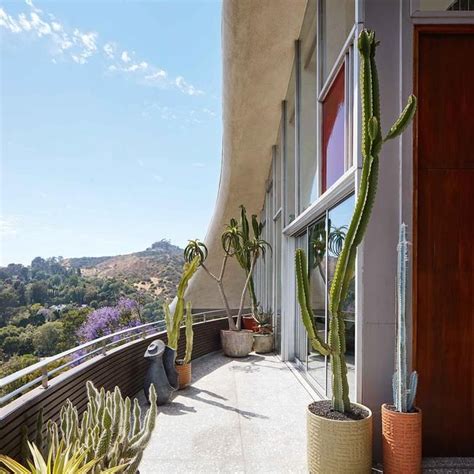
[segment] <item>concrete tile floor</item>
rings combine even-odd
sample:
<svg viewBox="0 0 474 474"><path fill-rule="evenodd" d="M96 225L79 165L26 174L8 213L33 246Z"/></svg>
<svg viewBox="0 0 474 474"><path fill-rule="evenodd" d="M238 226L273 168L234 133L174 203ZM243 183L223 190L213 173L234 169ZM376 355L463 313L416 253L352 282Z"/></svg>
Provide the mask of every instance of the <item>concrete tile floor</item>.
<svg viewBox="0 0 474 474"><path fill-rule="evenodd" d="M159 408L157 424L140 466L140 474L163 473L306 473L306 407L312 398L288 367L273 355L260 355L254 354L242 359L230 359L218 352L201 358L193 363L193 385L177 393L172 403Z"/></svg>

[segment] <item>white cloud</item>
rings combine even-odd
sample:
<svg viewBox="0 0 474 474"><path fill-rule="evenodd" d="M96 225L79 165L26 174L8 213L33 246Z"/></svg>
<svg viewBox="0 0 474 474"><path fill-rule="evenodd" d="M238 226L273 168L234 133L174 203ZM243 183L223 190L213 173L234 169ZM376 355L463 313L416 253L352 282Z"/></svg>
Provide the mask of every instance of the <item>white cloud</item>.
<svg viewBox="0 0 474 474"><path fill-rule="evenodd" d="M159 183L160 183L164 182L164 178L162 176L155 174L154 176L153 174L153 179Z"/></svg>
<svg viewBox="0 0 474 474"><path fill-rule="evenodd" d="M13 33L18 33L22 31L22 29L19 25L18 22L9 15L2 9L4 8L0 8L0 26L7 29L8 30Z"/></svg>
<svg viewBox="0 0 474 474"><path fill-rule="evenodd" d="M51 35L52 31L52 29L48 22L43 21L41 17L35 12L31 12L31 24L32 28L36 31L37 35L41 38L42 36Z"/></svg>
<svg viewBox="0 0 474 474"><path fill-rule="evenodd" d="M182 76L178 76L175 80L175 85L183 92L187 94L192 96L197 95L202 95L203 93L204 92L196 88L191 84L187 83Z"/></svg>
<svg viewBox="0 0 474 474"><path fill-rule="evenodd" d="M131 59L128 52L127 51L123 51L121 55L121 58L123 62L127 63L131 61Z"/></svg>
<svg viewBox="0 0 474 474"><path fill-rule="evenodd" d="M103 49L108 58L113 59L114 59L115 55L115 51L116 49L114 44L110 42L107 42L103 47Z"/></svg>
<svg viewBox="0 0 474 474"><path fill-rule="evenodd" d="M160 69L160 70L157 71L144 77L146 78L144 79L150 80L163 79L167 77L167 75L166 71Z"/></svg>
<svg viewBox="0 0 474 474"><path fill-rule="evenodd" d="M205 93L179 75L172 79L165 70L142 59L135 61L135 53L121 48L121 53L117 51L117 44L111 40L100 45L98 33L93 31L85 32L78 28L66 28L53 14L43 11L35 6L32 0L24 0L29 9L28 13L21 12L15 17L9 15L6 10L0 7L0 27L11 33L18 34L22 33L29 34L41 39L48 38L54 47L49 49L53 57L52 62L57 64L56 55L82 65L87 63L91 57L102 51L101 58L107 62L103 65L108 71L124 75L133 74L134 80L139 84L158 87L166 89L174 88L189 96L198 96Z"/></svg>
<svg viewBox="0 0 474 474"><path fill-rule="evenodd" d="M196 168L204 168L205 166L205 164L201 162L196 162L192 163L192 166Z"/></svg>

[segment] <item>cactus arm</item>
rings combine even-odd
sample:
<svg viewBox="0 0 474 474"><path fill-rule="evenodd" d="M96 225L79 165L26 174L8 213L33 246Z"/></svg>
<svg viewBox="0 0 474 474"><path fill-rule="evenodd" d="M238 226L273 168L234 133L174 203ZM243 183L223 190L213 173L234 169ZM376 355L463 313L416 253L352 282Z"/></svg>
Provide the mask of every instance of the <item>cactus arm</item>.
<svg viewBox="0 0 474 474"><path fill-rule="evenodd" d="M190 362L192 357L193 341L193 320L191 307L191 303L188 301L186 308L185 334L186 338L186 348L184 362L186 364Z"/></svg>
<svg viewBox="0 0 474 474"><path fill-rule="evenodd" d="M302 319L307 332L312 347L326 357L330 354L330 349L329 345L322 341L318 335L317 330L314 323L309 296L309 284L307 275L306 258L304 251L298 248L295 255L296 274L297 276L298 298L299 304L301 309Z"/></svg>
<svg viewBox="0 0 474 474"><path fill-rule="evenodd" d="M407 104L397 120L391 128L384 139L384 141L395 138L400 135L404 131L411 121L416 111L417 103L416 97L414 95L410 95L408 99Z"/></svg>
<svg viewBox="0 0 474 474"><path fill-rule="evenodd" d="M407 411L411 413L414 409L414 403L416 395L418 380L418 375L416 371L413 371L410 376L409 382L408 385L409 387L407 397Z"/></svg>

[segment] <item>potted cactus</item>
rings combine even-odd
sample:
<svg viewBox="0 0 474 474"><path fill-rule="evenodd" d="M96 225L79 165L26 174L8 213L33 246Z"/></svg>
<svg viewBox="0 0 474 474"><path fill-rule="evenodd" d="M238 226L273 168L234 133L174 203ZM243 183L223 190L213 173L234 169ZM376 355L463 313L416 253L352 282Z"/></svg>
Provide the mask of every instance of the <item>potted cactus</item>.
<svg viewBox="0 0 474 474"><path fill-rule="evenodd" d="M221 341L224 354L230 357L245 357L251 352L253 344L252 331L242 329L242 317L246 297L257 261L260 257L264 258L266 251L271 246L261 238L263 226L258 220L256 215L252 215L252 237L244 206L241 206L241 218L240 222L232 218L221 236L221 242L224 253L220 273L216 275L210 271L205 262L208 255L208 250L205 244L197 239L190 240L184 252L184 258L188 262L198 258L202 268L217 284L227 315L229 326L229 330L221 330ZM241 296L236 321L231 313L230 307L224 290L223 279L228 259L233 257L250 262Z"/></svg>
<svg viewBox="0 0 474 474"><path fill-rule="evenodd" d="M397 330L395 363L396 367L392 380L393 388L393 404L382 404L382 427L384 472L389 474L416 473L421 473L422 449L422 415L421 410L414 406L414 402L416 395L418 376L415 370L408 376L407 365L406 326L406 299L408 264L408 254L407 228L406 224L401 224L398 251L397 282Z"/></svg>
<svg viewBox="0 0 474 474"><path fill-rule="evenodd" d="M350 401L345 356L345 326L343 307L354 274L357 249L363 238L369 221L372 207L375 199L379 164L379 154L385 141L399 136L411 121L416 109L416 98L411 95L403 112L383 139L380 124L379 88L375 60L375 53L377 45L374 32L364 29L357 40L361 59L360 70L360 83L362 114L362 149L363 161L360 185L354 211L339 255L329 293L329 309L330 317L328 341L323 340L316 328L311 305L306 257L302 250L296 250L296 267L298 296L303 322L308 334L312 347L321 354L329 357L332 370L332 400L315 401L309 405L307 415L309 472L314 473L343 472L360 473L370 473L372 465L372 413L367 407Z"/></svg>
<svg viewBox="0 0 474 474"><path fill-rule="evenodd" d="M178 375L179 388L180 390L190 385L192 377L192 366L191 362L192 354L194 333L193 332L193 320L192 315L191 304L189 301L186 306L185 335L186 339L185 354L184 359L176 359L176 368Z"/></svg>
<svg viewBox="0 0 474 474"><path fill-rule="evenodd" d="M256 320L257 328L253 336L254 340L254 345L253 350L257 353L265 354L273 351L273 340L274 342L272 327L272 312L266 312L259 306L253 317Z"/></svg>
<svg viewBox="0 0 474 474"><path fill-rule="evenodd" d="M200 263L200 259L196 256L188 262L185 262L181 279L178 285L176 300L173 315L168 303L163 304L168 342L168 348L173 351L173 368L176 372L176 377L168 377L171 385L176 388L183 388L189 385L191 381L191 360L193 343L192 312L190 302L186 303L184 297L189 281L199 267ZM184 359L176 359L181 328L184 319L185 309L186 305L186 321L185 326L186 346L186 350Z"/></svg>

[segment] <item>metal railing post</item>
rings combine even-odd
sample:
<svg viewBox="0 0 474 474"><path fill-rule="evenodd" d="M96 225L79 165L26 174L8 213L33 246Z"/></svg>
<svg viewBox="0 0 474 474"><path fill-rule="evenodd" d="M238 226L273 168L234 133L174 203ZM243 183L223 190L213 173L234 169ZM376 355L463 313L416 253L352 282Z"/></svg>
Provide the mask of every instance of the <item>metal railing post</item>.
<svg viewBox="0 0 474 474"><path fill-rule="evenodd" d="M46 365L41 368L41 382L43 390L48 388L48 366Z"/></svg>

